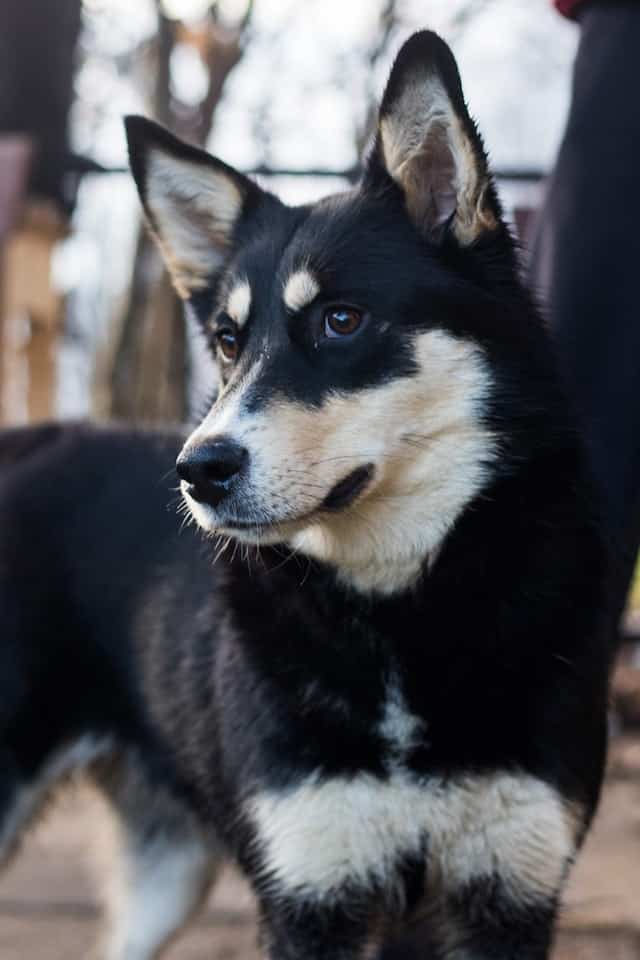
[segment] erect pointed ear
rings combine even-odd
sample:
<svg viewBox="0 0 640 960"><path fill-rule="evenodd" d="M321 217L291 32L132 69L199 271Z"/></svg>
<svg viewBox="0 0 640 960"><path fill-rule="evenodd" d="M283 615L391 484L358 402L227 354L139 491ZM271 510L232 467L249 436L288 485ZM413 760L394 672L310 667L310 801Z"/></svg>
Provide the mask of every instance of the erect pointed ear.
<svg viewBox="0 0 640 960"><path fill-rule="evenodd" d="M480 137L467 111L455 59L446 43L433 32L423 31L413 35L402 47L394 63L381 104L375 146L369 161L368 175L371 180L384 171L403 190L408 214L420 231L434 237L447 223L460 244L467 245L498 225L500 211Z"/></svg>
<svg viewBox="0 0 640 960"><path fill-rule="evenodd" d="M186 300L196 291L209 285L228 258L235 227L248 204L257 200L262 191L246 177L204 151L182 142L156 123L139 116L128 116L125 121L131 170L136 183L150 229L159 247L178 294Z"/></svg>

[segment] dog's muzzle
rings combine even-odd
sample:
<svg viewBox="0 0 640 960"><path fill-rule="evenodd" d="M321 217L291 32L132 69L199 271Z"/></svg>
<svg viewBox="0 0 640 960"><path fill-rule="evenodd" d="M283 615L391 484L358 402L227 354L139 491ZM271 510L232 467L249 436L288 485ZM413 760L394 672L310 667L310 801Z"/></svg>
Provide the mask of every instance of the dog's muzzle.
<svg viewBox="0 0 640 960"><path fill-rule="evenodd" d="M203 442L195 446L189 447L182 451L176 462L176 469L179 476L185 483L187 492L195 501L217 507L232 490L237 481L246 473L249 461L249 454L246 448L226 437L220 437L214 440Z"/></svg>

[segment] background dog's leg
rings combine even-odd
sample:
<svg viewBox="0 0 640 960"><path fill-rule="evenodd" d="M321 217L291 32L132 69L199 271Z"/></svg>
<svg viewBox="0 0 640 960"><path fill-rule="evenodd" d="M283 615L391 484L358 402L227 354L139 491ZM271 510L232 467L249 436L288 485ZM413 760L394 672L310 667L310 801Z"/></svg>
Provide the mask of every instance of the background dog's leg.
<svg viewBox="0 0 640 960"><path fill-rule="evenodd" d="M108 890L106 928L98 953L99 960L154 960L201 904L213 881L221 858L221 849L205 833L193 813L163 787L150 782L134 758L130 756L115 769L103 770L98 776L99 783L113 806L118 821L119 847L115 870Z"/></svg>
<svg viewBox="0 0 640 960"><path fill-rule="evenodd" d="M21 832L30 815L30 810L25 809L24 797L28 791L21 789L20 780L12 756L0 750L0 868L4 867L11 857L18 844Z"/></svg>
<svg viewBox="0 0 640 960"><path fill-rule="evenodd" d="M23 756L21 766L17 762L18 751L0 749L0 867L4 867L16 850L27 828L39 815L54 788L69 775L88 768L93 761L111 748L108 738L97 738L87 735L57 746L46 745L47 749L42 751L43 755L28 758L28 763Z"/></svg>

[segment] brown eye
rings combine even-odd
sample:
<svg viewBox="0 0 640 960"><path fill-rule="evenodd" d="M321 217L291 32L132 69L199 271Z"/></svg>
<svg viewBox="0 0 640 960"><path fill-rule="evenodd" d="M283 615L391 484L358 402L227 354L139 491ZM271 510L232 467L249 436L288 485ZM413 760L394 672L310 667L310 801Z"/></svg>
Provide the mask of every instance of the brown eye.
<svg viewBox="0 0 640 960"><path fill-rule="evenodd" d="M347 336L354 333L359 327L363 318L363 313L353 307L333 307L326 311L324 317L324 332L327 337L332 338Z"/></svg>
<svg viewBox="0 0 640 960"><path fill-rule="evenodd" d="M232 330L226 328L217 331L216 336L217 345L223 357L227 362L231 362L236 359L238 352L238 344L236 336Z"/></svg>

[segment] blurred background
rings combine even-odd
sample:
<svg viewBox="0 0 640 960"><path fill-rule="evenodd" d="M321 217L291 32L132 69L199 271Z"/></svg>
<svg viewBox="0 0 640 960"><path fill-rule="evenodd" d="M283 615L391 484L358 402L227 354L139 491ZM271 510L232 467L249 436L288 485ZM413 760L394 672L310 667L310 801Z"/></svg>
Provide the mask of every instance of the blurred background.
<svg viewBox="0 0 640 960"><path fill-rule="evenodd" d="M486 140L507 214L525 249L566 121L578 28L555 13L549 0L105 0L2 0L0 7L0 423L18 424L49 418L87 417L149 423L186 421L199 411L214 382L213 370L184 316L142 225L137 197L127 171L122 115L133 112L154 117L181 136L211 150L292 202L312 199L355 179L388 67L400 43L413 30L427 25L440 31L455 49L469 105ZM630 643L616 675L615 737L603 810L569 894L557 954L563 960L628 960L640 958L640 656ZM98 800L80 793L31 838L24 855L0 881L0 957L4 960L66 960L83 955L97 925L97 890L87 853L106 822ZM236 877L228 877L189 936L169 953L178 960L254 958L252 898ZM637 628L640 591L637 587L629 612L629 630Z"/></svg>

